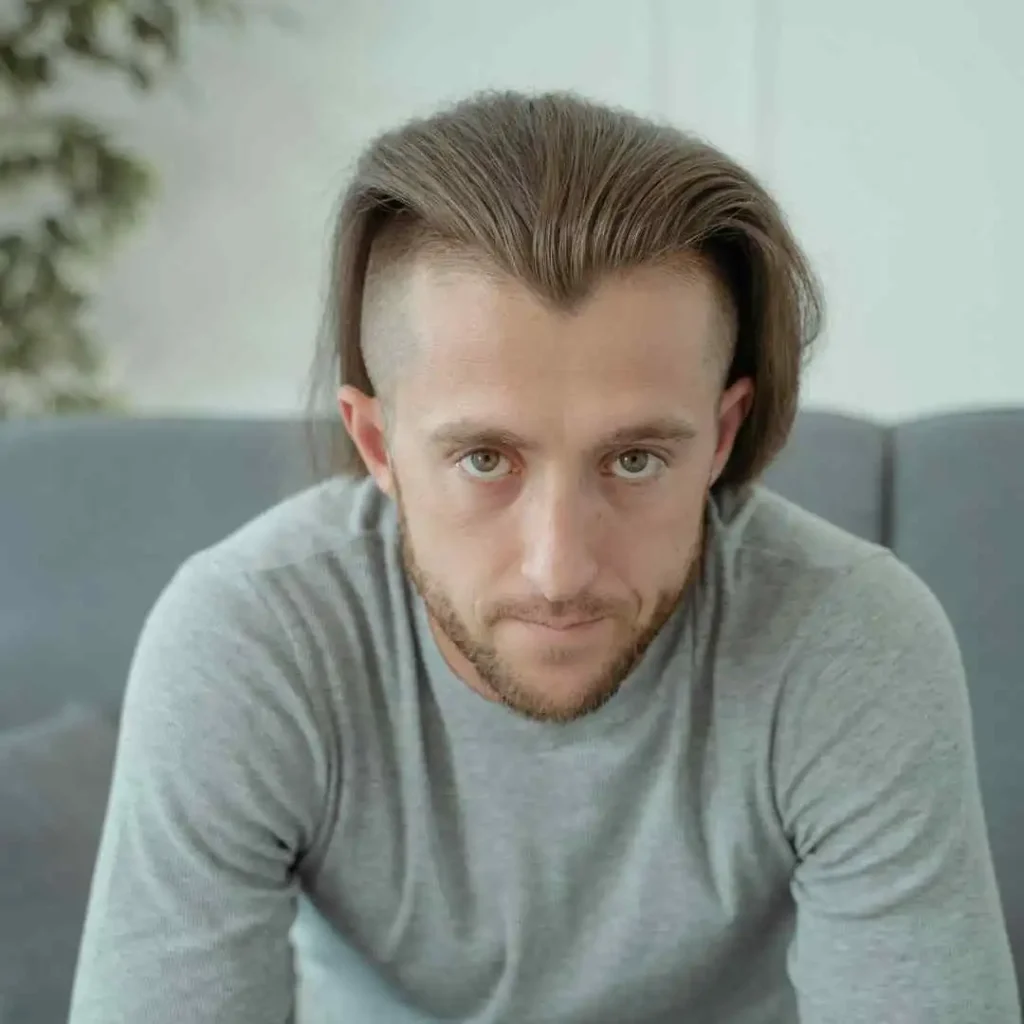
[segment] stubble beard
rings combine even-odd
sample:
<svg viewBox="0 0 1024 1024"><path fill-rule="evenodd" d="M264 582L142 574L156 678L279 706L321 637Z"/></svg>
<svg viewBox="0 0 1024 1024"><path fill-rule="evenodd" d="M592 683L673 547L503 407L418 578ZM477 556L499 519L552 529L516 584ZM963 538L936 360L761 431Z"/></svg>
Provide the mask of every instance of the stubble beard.
<svg viewBox="0 0 1024 1024"><path fill-rule="evenodd" d="M405 571L421 597L436 626L474 669L483 685L493 697L518 714L536 721L568 723L597 711L613 697L639 662L683 598L699 577L703 560L705 531L703 519L688 557L686 574L679 585L664 590L659 594L652 612L645 622L635 628L632 636L595 676L593 682L584 688L578 700L570 705L555 704L523 684L521 678L502 658L494 646L477 638L459 615L441 586L422 568L415 555L402 502L397 496L400 551Z"/></svg>

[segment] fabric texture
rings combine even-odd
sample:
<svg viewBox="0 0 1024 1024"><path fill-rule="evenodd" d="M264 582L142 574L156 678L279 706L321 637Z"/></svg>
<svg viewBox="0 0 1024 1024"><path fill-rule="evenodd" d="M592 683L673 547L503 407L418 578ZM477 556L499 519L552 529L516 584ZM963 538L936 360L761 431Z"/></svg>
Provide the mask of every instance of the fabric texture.
<svg viewBox="0 0 1024 1024"><path fill-rule="evenodd" d="M394 509L371 484L336 480L291 499L182 567L149 616L131 667L111 801L96 869L74 993L71 1024L272 1024L345 1021L356 953L396 1018L566 1023L711 1021L721 1024L1007 1024L1019 1018L1019 1003L981 809L963 670L952 629L931 592L887 551L843 532L763 489L714 508L705 572L615 698L597 712L569 725L530 722L476 695L448 669L399 561Z"/></svg>
<svg viewBox="0 0 1024 1024"><path fill-rule="evenodd" d="M70 705L43 721L0 734L0 992L0 1024L62 1024L66 1021L80 931L107 797L116 735L113 725L85 706Z"/></svg>

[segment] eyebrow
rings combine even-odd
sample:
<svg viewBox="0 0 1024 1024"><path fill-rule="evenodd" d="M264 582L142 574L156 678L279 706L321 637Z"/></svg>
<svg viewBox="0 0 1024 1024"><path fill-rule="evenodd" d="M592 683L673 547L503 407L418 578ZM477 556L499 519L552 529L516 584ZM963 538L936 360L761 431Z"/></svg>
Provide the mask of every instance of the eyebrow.
<svg viewBox="0 0 1024 1024"><path fill-rule="evenodd" d="M453 448L472 447L513 447L525 450L533 450L539 447L536 443L512 431L496 427L479 420L466 418L441 424L429 432L428 438L431 444L441 447ZM687 420L674 417L659 417L644 422L619 428L602 438L596 445L597 449L624 447L645 442L658 441L666 443L680 443L694 439L698 432L695 426Z"/></svg>

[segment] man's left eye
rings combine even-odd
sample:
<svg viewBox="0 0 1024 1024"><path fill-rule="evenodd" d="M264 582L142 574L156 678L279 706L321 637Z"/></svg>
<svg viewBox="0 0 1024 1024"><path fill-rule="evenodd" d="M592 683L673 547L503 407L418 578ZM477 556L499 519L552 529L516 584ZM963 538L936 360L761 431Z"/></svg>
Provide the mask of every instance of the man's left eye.
<svg viewBox="0 0 1024 1024"><path fill-rule="evenodd" d="M665 461L653 453L645 450L637 450L625 451L614 458L612 465L612 471L618 478L632 481L652 478L660 474L666 466Z"/></svg>

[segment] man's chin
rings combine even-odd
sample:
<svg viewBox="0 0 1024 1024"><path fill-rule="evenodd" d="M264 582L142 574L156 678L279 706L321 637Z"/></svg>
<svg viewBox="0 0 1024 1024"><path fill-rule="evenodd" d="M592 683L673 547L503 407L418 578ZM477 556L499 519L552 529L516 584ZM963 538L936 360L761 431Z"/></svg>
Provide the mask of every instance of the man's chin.
<svg viewBox="0 0 1024 1024"><path fill-rule="evenodd" d="M549 695L532 695L519 690L515 694L504 693L499 696L502 704L520 716L536 722L545 722L559 724L567 724L581 719L595 712L612 697L613 693L589 696L582 700L577 699L564 703L552 701Z"/></svg>
<svg viewBox="0 0 1024 1024"><path fill-rule="evenodd" d="M531 719L543 721L569 722L596 711L611 699L620 687L622 680L610 674L610 667L595 672L593 665L587 670L582 665L533 663L519 666L519 671L504 671L499 678L485 680L492 693L509 708Z"/></svg>

